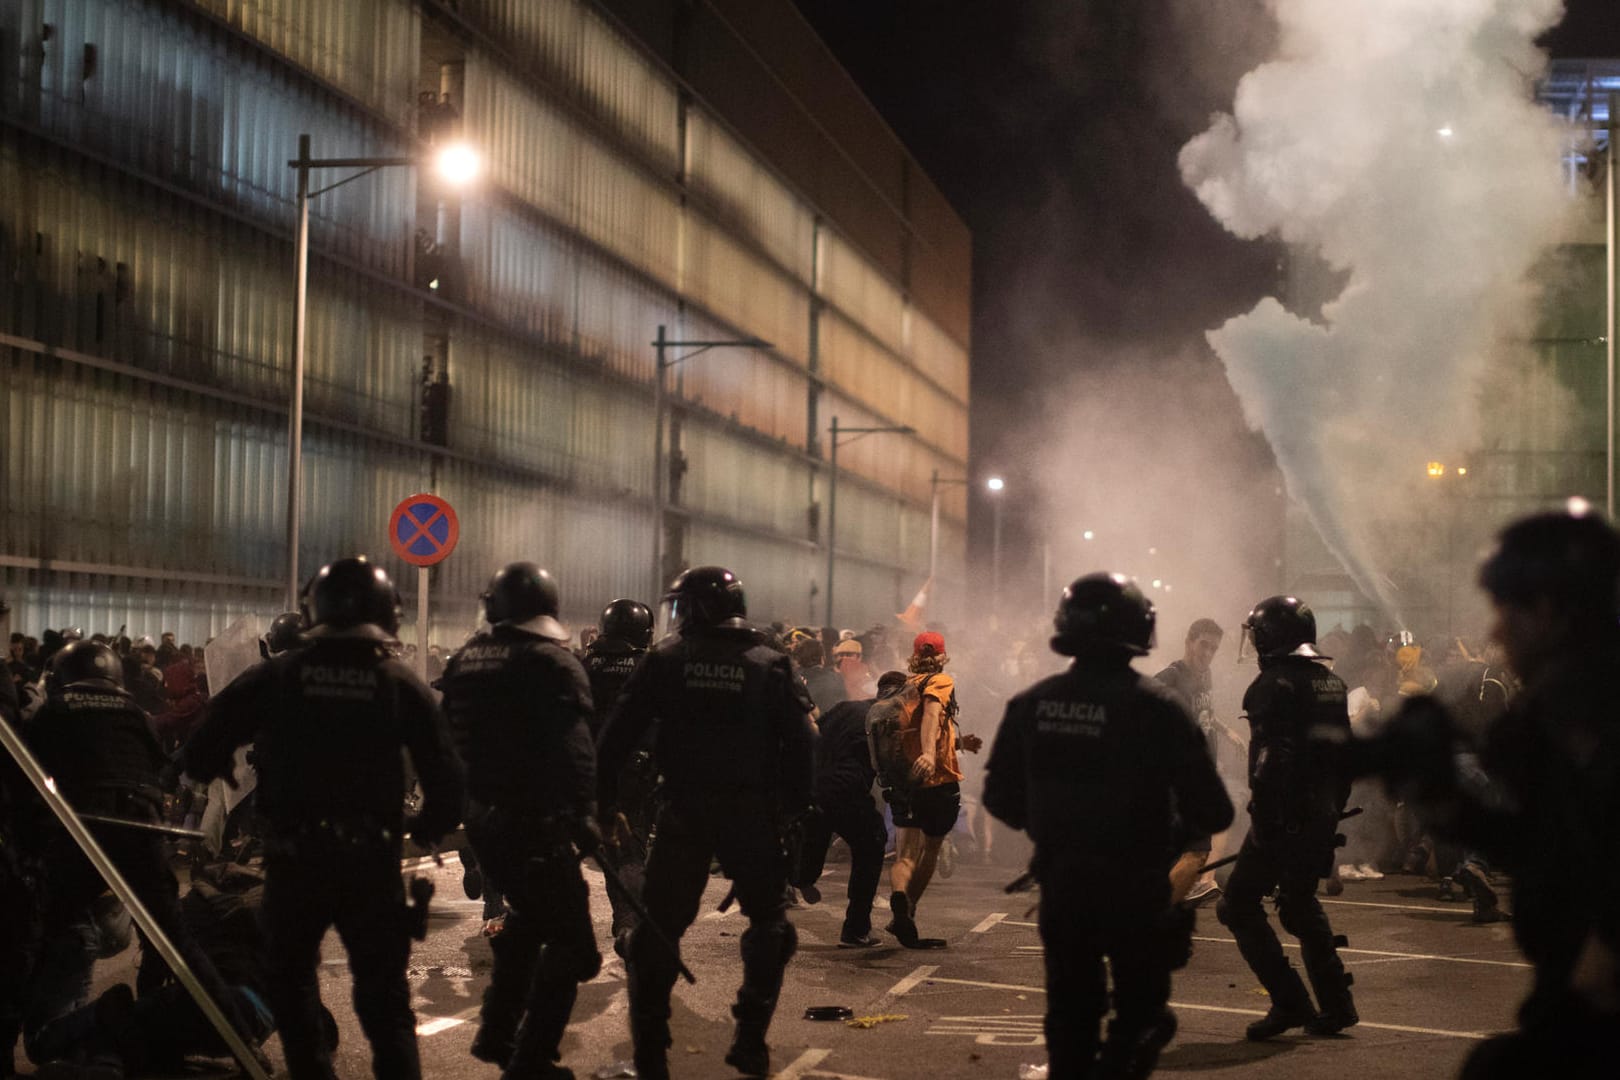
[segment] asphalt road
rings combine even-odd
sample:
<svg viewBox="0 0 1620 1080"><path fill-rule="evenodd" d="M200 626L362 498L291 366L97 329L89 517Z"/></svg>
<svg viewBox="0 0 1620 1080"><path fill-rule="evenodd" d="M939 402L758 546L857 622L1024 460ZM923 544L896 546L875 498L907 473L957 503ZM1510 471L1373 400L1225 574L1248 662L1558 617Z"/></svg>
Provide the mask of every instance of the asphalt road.
<svg viewBox="0 0 1620 1080"><path fill-rule="evenodd" d="M1044 1063L1041 954L1028 896L1008 897L999 888L1016 870L966 864L931 888L919 911L921 930L949 941L942 951L908 951L893 943L864 952L837 949L846 868L829 867L823 903L791 912L801 936L770 1037L775 1075L786 1078L1018 1077L1021 1065ZM1506 924L1472 926L1466 905L1440 901L1432 885L1411 877L1391 877L1379 882L1347 884L1344 896L1326 902L1336 930L1349 936L1346 964L1354 973L1362 1024L1344 1036L1324 1039L1295 1035L1263 1044L1245 1043L1242 1030L1268 1003L1210 908L1201 912L1194 959L1175 979L1172 998L1181 1029L1162 1057L1159 1073L1257 1077L1448 1077L1483 1035L1508 1028L1530 978ZM426 867L439 884L429 938L413 954L411 973L424 1071L430 1077L496 1077L496 1070L467 1055L491 958L478 903L462 899L460 866L452 857L443 868ZM743 918L716 911L726 883L713 879L701 918L687 935L683 952L699 984L676 984L671 1063L676 1078L733 1076L723 1062L732 1029L729 1009L740 975L737 953ZM624 971L608 946L606 900L600 875L589 873L606 961L599 977L583 988L564 1047L564 1061L580 1078L626 1075L613 1067L629 1060ZM337 1072L344 1078L370 1076L368 1050L349 1007L349 981L341 945L333 935L327 940L321 977L324 998L342 1026ZM884 1018L867 1029L802 1019L808 1005L847 1004L858 1017ZM129 954L100 966L97 983L131 975ZM266 1049L279 1065L279 1044L273 1039Z"/></svg>

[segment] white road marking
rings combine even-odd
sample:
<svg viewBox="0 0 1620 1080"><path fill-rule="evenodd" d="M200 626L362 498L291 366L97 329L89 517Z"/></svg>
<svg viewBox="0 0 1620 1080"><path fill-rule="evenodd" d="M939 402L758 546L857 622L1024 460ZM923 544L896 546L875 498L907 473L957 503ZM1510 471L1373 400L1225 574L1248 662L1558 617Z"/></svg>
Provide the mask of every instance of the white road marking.
<svg viewBox="0 0 1620 1080"><path fill-rule="evenodd" d="M1477 1040L1481 1040L1491 1037L1489 1033L1472 1031L1460 1031L1402 1025L1386 1024L1362 1021L1358 1028ZM933 976L931 982L993 989L1045 994L1045 988L1036 986L998 983ZM1266 1015L1265 1011L1206 1005L1175 1001L1168 1004L1177 1009L1259 1017Z"/></svg>
<svg viewBox="0 0 1620 1080"><path fill-rule="evenodd" d="M872 1003L870 1011L879 1014L889 1005L931 977L938 969L938 965L922 965L915 969Z"/></svg>
<svg viewBox="0 0 1620 1080"><path fill-rule="evenodd" d="M1346 906L1355 906L1450 914L1463 917L1470 915L1470 909L1464 906L1444 907L1375 902L1334 900L1336 899L1319 898L1321 903Z"/></svg>
<svg viewBox="0 0 1620 1080"><path fill-rule="evenodd" d="M1529 963L1439 955L1435 954L1416 954L1401 952L1347 948L1339 948L1338 953L1372 956L1400 960L1421 960L1527 969L1532 967ZM1236 945L1235 941L1230 938L1195 936L1194 941ZM1284 942L1284 948L1295 949L1299 948L1298 944Z"/></svg>
<svg viewBox="0 0 1620 1080"><path fill-rule="evenodd" d="M779 1080L801 1080L801 1078L816 1077L828 1080L874 1080L874 1078L864 1077L819 1070L815 1068L830 1055L831 1051L824 1049L808 1049L782 1070L772 1073Z"/></svg>
<svg viewBox="0 0 1620 1080"><path fill-rule="evenodd" d="M475 1006L451 1016L430 1018L419 1022L416 1028L417 1037L426 1037L438 1034L444 1031L463 1025L479 1014L481 1006Z"/></svg>
<svg viewBox="0 0 1620 1080"><path fill-rule="evenodd" d="M970 933L981 934L988 931L1000 922L1006 919L1008 913L994 913L989 915L969 931Z"/></svg>
<svg viewBox="0 0 1620 1080"><path fill-rule="evenodd" d="M941 1017L924 1034L934 1036L972 1036L977 1045L1008 1046L1044 1046L1044 1017L1040 1015L1004 1015L999 1016L977 1016Z"/></svg>

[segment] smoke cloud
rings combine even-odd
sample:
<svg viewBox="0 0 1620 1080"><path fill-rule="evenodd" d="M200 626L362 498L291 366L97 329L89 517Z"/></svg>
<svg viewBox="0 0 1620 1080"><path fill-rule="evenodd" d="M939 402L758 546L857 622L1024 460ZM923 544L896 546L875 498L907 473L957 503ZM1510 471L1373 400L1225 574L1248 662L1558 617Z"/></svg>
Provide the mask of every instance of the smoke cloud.
<svg viewBox="0 0 1620 1080"><path fill-rule="evenodd" d="M1505 342L1524 337L1535 295L1526 274L1556 236L1568 202L1560 190L1558 122L1532 101L1532 88L1546 61L1533 41L1562 17L1562 0L1271 0L1277 32L1274 58L1241 78L1231 113L1219 115L1180 152L1181 177L1213 216L1239 238L1274 238L1329 268L1330 296L1269 298L1208 334L1249 425L1269 439L1291 495L1360 590L1399 622L1401 601L1387 576L1390 556L1377 525L1429 460L1451 461L1476 443L1476 387Z"/></svg>

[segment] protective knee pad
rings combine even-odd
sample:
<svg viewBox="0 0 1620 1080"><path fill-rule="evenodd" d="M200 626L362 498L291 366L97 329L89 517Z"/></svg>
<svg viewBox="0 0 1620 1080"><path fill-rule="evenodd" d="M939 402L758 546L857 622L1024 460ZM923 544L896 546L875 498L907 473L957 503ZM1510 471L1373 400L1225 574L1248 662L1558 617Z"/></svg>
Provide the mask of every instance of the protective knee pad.
<svg viewBox="0 0 1620 1080"><path fill-rule="evenodd" d="M536 973L538 978L548 981L569 981L584 983L595 977L601 969L602 959L594 941L550 942L542 948Z"/></svg>
<svg viewBox="0 0 1620 1080"><path fill-rule="evenodd" d="M1279 894L1277 905L1278 920L1283 929L1290 934L1299 937L1315 907L1319 911L1319 906L1314 903L1314 897L1300 897L1285 893Z"/></svg>
<svg viewBox="0 0 1620 1080"><path fill-rule="evenodd" d="M742 935L740 944L745 959L756 959L785 965L796 952L798 940L795 927L783 917L751 925Z"/></svg>

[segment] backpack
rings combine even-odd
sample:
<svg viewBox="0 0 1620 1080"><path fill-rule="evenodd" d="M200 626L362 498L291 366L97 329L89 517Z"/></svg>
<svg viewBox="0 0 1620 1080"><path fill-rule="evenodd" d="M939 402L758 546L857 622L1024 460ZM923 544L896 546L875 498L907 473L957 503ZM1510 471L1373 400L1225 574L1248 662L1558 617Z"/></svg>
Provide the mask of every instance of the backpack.
<svg viewBox="0 0 1620 1080"><path fill-rule="evenodd" d="M916 724L924 692L932 676L928 675L919 680L908 679L903 686L887 696L877 699L867 712L865 726L870 759L885 798L889 802L904 801L917 787L911 773L912 758L904 746L905 732Z"/></svg>

